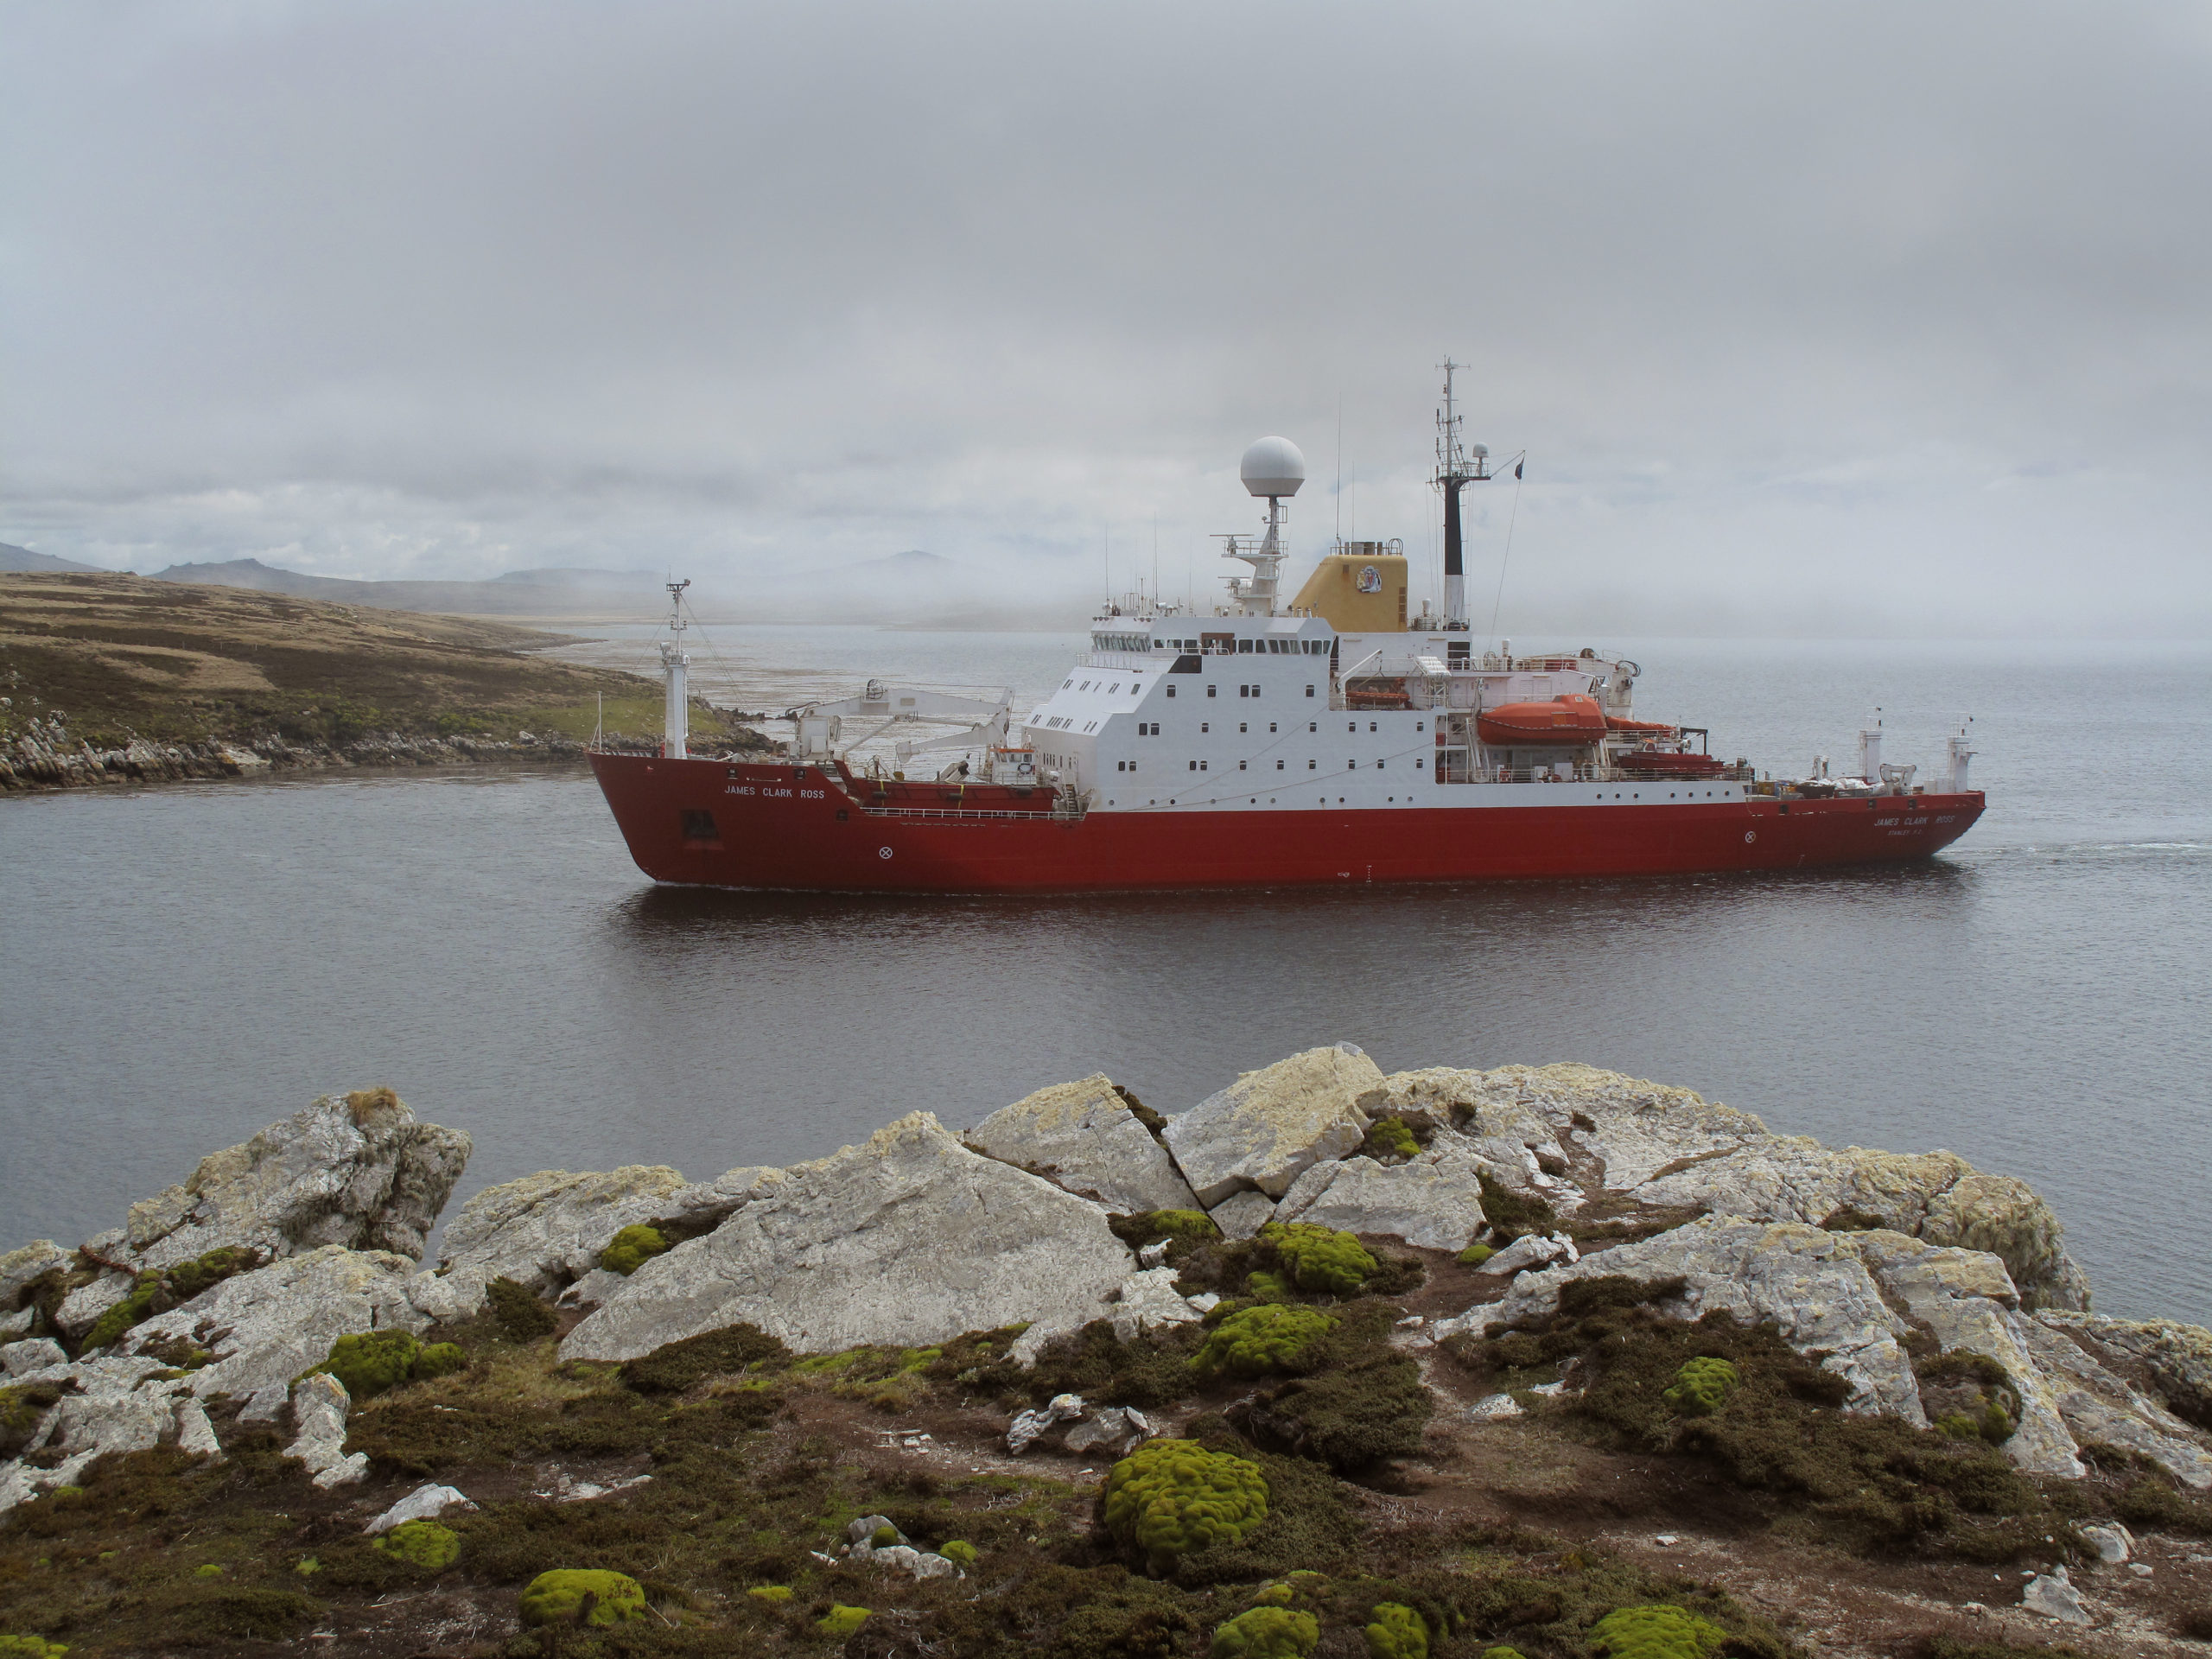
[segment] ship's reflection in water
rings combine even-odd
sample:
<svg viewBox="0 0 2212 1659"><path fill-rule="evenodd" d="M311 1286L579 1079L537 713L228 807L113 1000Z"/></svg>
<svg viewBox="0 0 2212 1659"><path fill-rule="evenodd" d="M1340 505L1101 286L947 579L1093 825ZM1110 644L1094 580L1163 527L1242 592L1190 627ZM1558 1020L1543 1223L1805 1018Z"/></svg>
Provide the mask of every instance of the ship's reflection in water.
<svg viewBox="0 0 2212 1659"><path fill-rule="evenodd" d="M1697 1088L1824 1139L1920 1147L1936 1138L2001 1144L2012 1112L1946 1071L1984 1065L1986 981L1973 969L1979 876L1941 863L1808 875L1043 899L865 899L646 888L609 910L601 973L616 1027L641 1036L633 1061L728 1123L744 1161L782 1162L854 1136L918 1107L960 1127L1038 1086L1103 1068L1162 1111L1179 1111L1238 1073L1319 1041L1357 1042L1385 1068L1581 1060Z"/></svg>

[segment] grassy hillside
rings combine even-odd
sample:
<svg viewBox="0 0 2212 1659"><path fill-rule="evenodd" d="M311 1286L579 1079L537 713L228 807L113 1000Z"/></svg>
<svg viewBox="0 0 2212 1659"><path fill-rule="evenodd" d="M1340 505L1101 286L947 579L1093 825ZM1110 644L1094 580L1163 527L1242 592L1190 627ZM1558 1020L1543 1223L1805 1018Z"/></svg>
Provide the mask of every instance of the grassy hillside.
<svg viewBox="0 0 2212 1659"><path fill-rule="evenodd" d="M105 748L138 736L171 743L276 733L289 741L342 743L370 732L510 738L521 730L588 738L604 696L607 730L639 738L658 734L661 717L658 684L638 676L569 664L533 654L566 637L486 620L361 608L224 587L176 584L119 575L0 574L0 740L59 711L71 735ZM695 728L721 724L695 712Z"/></svg>

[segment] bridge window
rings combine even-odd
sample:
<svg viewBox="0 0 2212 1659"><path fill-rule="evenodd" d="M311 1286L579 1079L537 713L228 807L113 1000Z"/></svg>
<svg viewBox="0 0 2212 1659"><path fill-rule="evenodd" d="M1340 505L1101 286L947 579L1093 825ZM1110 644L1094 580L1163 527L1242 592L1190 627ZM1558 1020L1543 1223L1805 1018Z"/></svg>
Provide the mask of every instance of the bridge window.
<svg viewBox="0 0 2212 1659"><path fill-rule="evenodd" d="M1250 654L1255 649L1255 642L1249 639L1241 639L1237 641L1236 648L1239 652L1244 654Z"/></svg>

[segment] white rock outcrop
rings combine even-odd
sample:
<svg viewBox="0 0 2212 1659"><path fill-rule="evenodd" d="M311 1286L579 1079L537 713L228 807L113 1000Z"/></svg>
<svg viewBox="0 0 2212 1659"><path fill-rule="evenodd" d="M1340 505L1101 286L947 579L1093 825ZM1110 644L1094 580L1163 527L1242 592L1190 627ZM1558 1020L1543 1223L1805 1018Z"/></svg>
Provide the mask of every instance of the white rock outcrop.
<svg viewBox="0 0 2212 1659"><path fill-rule="evenodd" d="M749 1321L802 1352L829 1352L866 1343L919 1346L966 1332L1033 1321L1033 1331L1073 1328L1107 1313L1106 1300L1131 1274L1135 1258L1107 1225L1106 1211L1041 1179L970 1151L927 1113L914 1113L827 1159L792 1167L711 1232L649 1261L563 1341L563 1358L628 1359L680 1338Z"/></svg>
<svg viewBox="0 0 2212 1659"><path fill-rule="evenodd" d="M11 1343L0 1349L0 1367L12 1378L51 1367L67 1365L69 1358L59 1343L48 1338L31 1338Z"/></svg>
<svg viewBox="0 0 2212 1659"><path fill-rule="evenodd" d="M467 1135L421 1122L386 1089L323 1097L242 1143L205 1157L187 1181L132 1206L119 1242L122 1254L137 1268L168 1267L219 1247L244 1246L276 1259L330 1245L389 1252L416 1260L471 1153Z"/></svg>
<svg viewBox="0 0 2212 1659"><path fill-rule="evenodd" d="M1209 1216L1227 1240L1236 1242L1252 1238L1276 1215L1277 1202L1258 1189L1248 1189L1233 1194L1209 1210Z"/></svg>
<svg viewBox="0 0 2212 1659"><path fill-rule="evenodd" d="M1682 1280L1681 1294L1654 1305L1669 1316L1691 1319L1724 1309L1747 1324L1773 1321L1793 1348L1825 1354L1821 1366L1842 1377L1853 1389L1845 1409L1863 1413L1887 1413L1926 1426L1914 1373L1899 1339L1910 1327L1887 1305L1873 1278L1842 1236L1805 1225L1706 1218L1650 1238L1518 1276L1503 1301L1434 1326L1437 1340L1493 1322L1512 1323L1550 1314L1564 1287L1578 1279L1616 1274L1645 1281Z"/></svg>
<svg viewBox="0 0 2212 1659"><path fill-rule="evenodd" d="M1558 1160L1569 1147L1599 1161L1605 1187L1617 1190L1637 1186L1673 1162L1720 1152L1767 1133L1764 1122L1753 1115L1706 1100L1694 1092L1580 1064L1563 1063L1538 1067L1510 1065L1483 1071L1443 1068L1396 1074L1368 1105L1371 1116L1422 1110L1477 1144L1479 1155L1499 1172L1528 1167L1523 1157Z"/></svg>
<svg viewBox="0 0 2212 1659"><path fill-rule="evenodd" d="M315 1486L327 1490L334 1486L355 1483L365 1478L368 1461L364 1453L347 1454L344 1450L351 1396L338 1379L324 1372L302 1378L293 1390L292 1409L296 1437L284 1453L304 1463Z"/></svg>
<svg viewBox="0 0 2212 1659"><path fill-rule="evenodd" d="M2024 1184L2011 1178L1982 1175L1953 1153L1901 1154L1852 1147L1835 1151L1808 1138L1764 1136L1749 1140L1729 1152L1642 1183L1633 1190L1640 1203L1694 1206L1713 1214L1821 1224L1850 1215L1937 1245L1955 1245L1999 1255L2029 1306L2078 1307L2087 1303L2087 1281L2063 1249L2063 1228L2046 1204Z"/></svg>
<svg viewBox="0 0 2212 1659"><path fill-rule="evenodd" d="M479 1507L457 1488L431 1482L415 1490L369 1522L363 1530L368 1535L380 1535L413 1520L435 1520L449 1510L472 1510Z"/></svg>
<svg viewBox="0 0 2212 1659"><path fill-rule="evenodd" d="M1169 1154L1103 1072L1075 1082L1047 1087L992 1114L963 1137L973 1150L1044 1176L1069 1192L1093 1199L1112 1211L1131 1214L1159 1210L1199 1208L1198 1199Z"/></svg>
<svg viewBox="0 0 2212 1659"><path fill-rule="evenodd" d="M1477 1270L1490 1276L1506 1277L1529 1268L1546 1266L1560 1262L1570 1263L1579 1260L1580 1253L1572 1240L1563 1236L1550 1236L1531 1233L1512 1242L1484 1261Z"/></svg>
<svg viewBox="0 0 2212 1659"><path fill-rule="evenodd" d="M2090 1313L2049 1310L2037 1314L2042 1324L2088 1343L2107 1354L2113 1364L2139 1366L2148 1383L2158 1393L2167 1408L2201 1428L2212 1429L2212 1331L2173 1320L2134 1321Z"/></svg>
<svg viewBox="0 0 2212 1659"><path fill-rule="evenodd" d="M118 1344L118 1352L136 1355L150 1345L182 1340L209 1351L214 1359L189 1375L188 1387L200 1399L219 1392L243 1397L282 1386L327 1357L334 1340L346 1334L394 1328L419 1332L430 1323L405 1294L413 1262L398 1255L329 1245L231 1277L177 1307L134 1326Z"/></svg>
<svg viewBox="0 0 2212 1659"><path fill-rule="evenodd" d="M416 1276L410 1294L420 1309L439 1320L464 1318L481 1309L490 1281L505 1276L539 1294L550 1294L598 1271L598 1256L624 1227L658 1221L683 1223L687 1230L715 1224L745 1204L779 1170L754 1167L733 1170L712 1183L690 1183L671 1166L635 1165L605 1172L543 1171L486 1189L472 1197L445 1230L438 1268Z"/></svg>
<svg viewBox="0 0 2212 1659"><path fill-rule="evenodd" d="M61 1249L53 1241L41 1239L0 1255L0 1309L12 1309L32 1282L54 1268L69 1267L73 1260L73 1254Z"/></svg>
<svg viewBox="0 0 2212 1659"><path fill-rule="evenodd" d="M1363 1052L1349 1043L1310 1050L1240 1077L1236 1083L1169 1121L1163 1137L1183 1175L1201 1202L1211 1209L1236 1192L1255 1188L1279 1200L1304 1171L1319 1162L1342 1158L1360 1145L1370 1122L1357 1102L1384 1082L1382 1075Z"/></svg>
<svg viewBox="0 0 2212 1659"><path fill-rule="evenodd" d="M1393 1236L1417 1246L1457 1252L1471 1242L1485 1224L1479 1184L1480 1166L1469 1152L1448 1147L1433 1147L1405 1163L1386 1166L1366 1155L1317 1164L1302 1173L1287 1191L1270 1218L1284 1222L1302 1221L1344 1231Z"/></svg>
<svg viewBox="0 0 2212 1659"><path fill-rule="evenodd" d="M1165 1266L1139 1271L1123 1281L1109 1307L1102 1311L1111 1321L1117 1338L1127 1342L1143 1331L1200 1322L1204 1316L1174 1288L1178 1271Z"/></svg>

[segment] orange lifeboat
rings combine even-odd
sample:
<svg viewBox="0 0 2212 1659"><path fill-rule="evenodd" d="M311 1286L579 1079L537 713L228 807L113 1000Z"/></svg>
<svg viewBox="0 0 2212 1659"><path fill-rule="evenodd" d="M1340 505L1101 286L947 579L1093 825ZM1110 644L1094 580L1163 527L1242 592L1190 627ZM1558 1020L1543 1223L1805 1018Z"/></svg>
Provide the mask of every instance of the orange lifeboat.
<svg viewBox="0 0 2212 1659"><path fill-rule="evenodd" d="M1640 721L1611 715L1606 717L1606 728L1616 734L1628 734L1656 737L1674 738L1679 734L1677 728L1669 723Z"/></svg>
<svg viewBox="0 0 2212 1659"><path fill-rule="evenodd" d="M1479 712L1477 721L1478 735L1483 743L1492 747L1576 747L1594 746L1605 735L1608 721L1598 700L1583 694L1565 694L1548 702L1504 703Z"/></svg>

